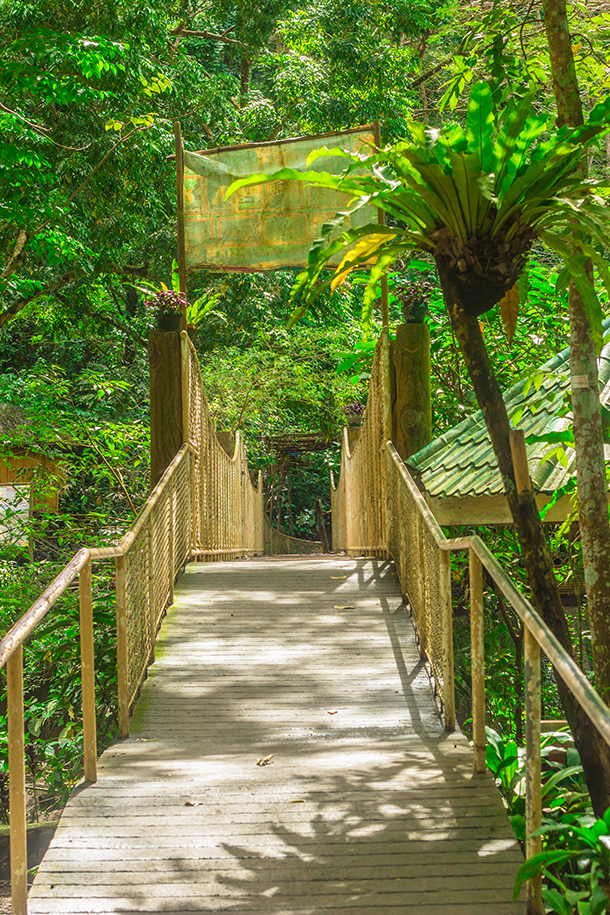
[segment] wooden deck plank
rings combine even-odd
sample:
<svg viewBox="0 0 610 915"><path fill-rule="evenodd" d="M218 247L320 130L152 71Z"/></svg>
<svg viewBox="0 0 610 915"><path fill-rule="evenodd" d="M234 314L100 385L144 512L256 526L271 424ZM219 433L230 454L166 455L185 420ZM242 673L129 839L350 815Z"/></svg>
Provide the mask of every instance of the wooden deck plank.
<svg viewBox="0 0 610 915"><path fill-rule="evenodd" d="M98 783L74 792L30 892L29 915L222 912L276 915L369 915L386 912L410 912L429 915L523 915L524 902L509 902L521 855L491 778L472 775L471 751L462 735L444 733L391 565L377 560L326 559L241 561L188 567L160 636L156 658L133 716L131 738L110 748L100 760ZM273 756L268 765L258 767L256 759Z"/></svg>

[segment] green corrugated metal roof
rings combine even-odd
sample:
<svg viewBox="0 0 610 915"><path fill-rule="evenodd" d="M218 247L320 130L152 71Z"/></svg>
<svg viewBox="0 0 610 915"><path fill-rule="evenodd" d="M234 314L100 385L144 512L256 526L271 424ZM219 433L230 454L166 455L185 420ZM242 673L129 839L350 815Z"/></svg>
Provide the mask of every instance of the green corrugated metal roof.
<svg viewBox="0 0 610 915"><path fill-rule="evenodd" d="M434 498L494 495L503 492L502 483L482 414L478 411L408 459L408 466L416 471L426 492ZM524 430L526 436L564 430L571 422L571 414L561 416L565 393L570 389L568 347L525 379L512 386L504 395L510 418L523 408L517 427ZM551 494L565 484L574 472L574 452L572 448L566 448L567 467L563 466L556 456L542 460L554 446L544 442L526 445L534 491ZM610 407L610 342L603 347L598 365L602 404ZM542 381L537 391L531 379L541 375ZM606 446L606 459L610 459L610 446ZM610 326L609 320L603 323L606 332Z"/></svg>

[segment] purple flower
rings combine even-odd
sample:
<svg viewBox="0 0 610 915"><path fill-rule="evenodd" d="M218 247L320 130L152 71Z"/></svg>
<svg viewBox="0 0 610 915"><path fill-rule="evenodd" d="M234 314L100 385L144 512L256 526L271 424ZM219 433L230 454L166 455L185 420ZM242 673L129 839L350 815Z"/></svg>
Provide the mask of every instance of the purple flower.
<svg viewBox="0 0 610 915"><path fill-rule="evenodd" d="M365 405L357 401L355 401L350 403L345 406L343 411L346 416L362 416L365 412Z"/></svg>
<svg viewBox="0 0 610 915"><path fill-rule="evenodd" d="M154 294L154 297L145 301L145 306L153 308L162 313L181 313L183 305L187 302L183 293L172 291L174 290L160 290Z"/></svg>

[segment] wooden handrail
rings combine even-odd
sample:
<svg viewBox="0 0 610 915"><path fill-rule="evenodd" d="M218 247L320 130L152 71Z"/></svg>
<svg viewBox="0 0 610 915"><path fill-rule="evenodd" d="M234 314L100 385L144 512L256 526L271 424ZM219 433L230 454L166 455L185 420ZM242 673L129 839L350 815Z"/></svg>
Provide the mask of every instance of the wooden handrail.
<svg viewBox="0 0 610 915"><path fill-rule="evenodd" d="M116 558L126 555L145 525L167 484L191 447L186 442L177 453L164 472L161 478L146 500L133 525L116 546L96 548L91 548L90 552L92 560Z"/></svg>
<svg viewBox="0 0 610 915"><path fill-rule="evenodd" d="M166 490L173 492L174 476L183 461L188 459L189 447L186 443L178 452L149 496L132 527L115 547L80 549L29 609L9 630L0 642L0 668L7 667L7 705L9 740L9 780L11 867L11 894L13 915L27 915L27 845L23 684L23 646L34 630L78 576L79 584L84 769L85 781L91 783L97 780L97 754L91 566L92 560L115 559L117 564L117 642L119 706L119 729L122 736L128 732L129 698L125 659L127 651L124 598L124 571L125 557L149 521L156 506Z"/></svg>
<svg viewBox="0 0 610 915"><path fill-rule="evenodd" d="M241 432L237 434L232 458L218 443L201 381L196 352L186 333L182 332L182 399L185 442L172 460L138 514L132 527L115 546L81 549L0 642L0 669L6 665L8 702L12 909L13 915L27 915L27 843L25 795L23 675L23 644L75 579L79 578L84 763L85 781L94 782L97 776L93 615L91 561L115 560L115 575L117 640L117 684L120 737L128 736L130 710L149 665L154 659L154 641L163 612L173 600L173 587L177 570L190 558L203 556L223 559L263 552L262 475L259 471L257 489L251 484ZM133 548L145 552L146 581L134 590L133 583L141 568L129 559ZM131 643L129 621L135 613L143 638ZM196 433L202 418L207 426L204 437ZM218 493L217 503L210 508L209 492ZM190 383L195 384L195 397L190 398ZM165 538L166 548L159 548L158 541ZM213 460L209 461L208 444L212 448Z"/></svg>
<svg viewBox="0 0 610 915"><path fill-rule="evenodd" d="M604 739L610 746L610 710L578 666L527 599L519 591L512 580L478 535L474 535L469 538L470 545L504 596L540 646L561 678L566 684Z"/></svg>
<svg viewBox="0 0 610 915"><path fill-rule="evenodd" d="M91 558L91 551L85 548L80 550L56 577L42 594L30 608L8 631L0 642L0 670L4 667L12 653L24 643L35 627L45 616L59 597L63 594Z"/></svg>
<svg viewBox="0 0 610 915"><path fill-rule="evenodd" d="M541 794L541 754L540 731L541 704L540 664L541 650L545 653L554 668L604 739L610 746L610 710L571 657L478 535L452 539L446 538L425 500L391 442L386 442L389 459L413 501L421 519L438 548L442 582L447 580L447 568L443 568L442 556L454 551L468 549L470 566L471 666L474 772L485 772L485 715L483 567L524 624L526 663L525 667L526 705L526 854L529 859L541 850L541 838L535 834L541 824L542 807ZM541 876L527 882L527 915L539 915L543 912ZM445 703L446 725L453 712L453 682L447 690L446 676L452 677L452 667L444 665L443 699ZM442 618L444 652L452 652L451 610L449 597L449 613ZM414 537L421 536L417 524Z"/></svg>

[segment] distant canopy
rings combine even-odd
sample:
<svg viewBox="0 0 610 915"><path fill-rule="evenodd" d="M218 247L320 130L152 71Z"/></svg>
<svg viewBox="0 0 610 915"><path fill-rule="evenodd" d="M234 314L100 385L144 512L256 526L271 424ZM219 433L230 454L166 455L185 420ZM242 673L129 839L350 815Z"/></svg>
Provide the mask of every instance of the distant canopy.
<svg viewBox="0 0 610 915"><path fill-rule="evenodd" d="M253 174L272 173L282 168L305 170L307 158L312 151L325 147L339 147L351 152L368 151L375 141L373 128L369 126L340 132L287 140L222 148L204 153L184 152L184 207L186 259L187 267L217 271L257 272L307 265L309 251L323 224L346 207L350 195L323 188L306 186L298 182L281 181L242 188L225 201L225 191L236 180ZM344 224L346 229L378 221L377 208L366 204ZM308 169L338 174L345 167L345 160L335 157L325 157L315 161Z"/></svg>

